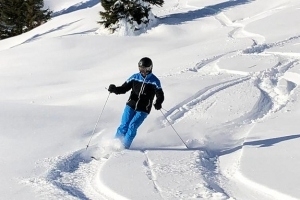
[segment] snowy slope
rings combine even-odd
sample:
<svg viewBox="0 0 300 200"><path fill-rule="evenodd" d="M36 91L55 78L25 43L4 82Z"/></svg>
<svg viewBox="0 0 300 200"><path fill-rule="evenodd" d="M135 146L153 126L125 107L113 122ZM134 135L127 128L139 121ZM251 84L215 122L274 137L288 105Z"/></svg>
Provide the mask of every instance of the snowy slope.
<svg viewBox="0 0 300 200"><path fill-rule="evenodd" d="M107 35L97 23L102 4L95 0L45 0L45 7L54 11L54 18L38 28L19 36L0 41L0 125L1 199L95 199L122 200L160 199L251 200L288 200L300 199L300 156L299 152L300 130L298 123L300 116L300 53L300 31L298 27L300 20L300 2L296 0L279 0L275 2L259 0L237 0L233 1L213 0L190 0L176 1L166 0L163 7L152 10L158 17L158 23L145 33L135 36ZM148 56L154 61L154 73L160 78L166 97L162 112L153 110L140 129L131 149L117 151L109 150L119 144L113 140L128 95L109 95L105 87L112 83L120 85L133 73L137 72L137 62L143 56ZM91 160L90 155L103 155L103 146L111 152L109 159Z"/></svg>

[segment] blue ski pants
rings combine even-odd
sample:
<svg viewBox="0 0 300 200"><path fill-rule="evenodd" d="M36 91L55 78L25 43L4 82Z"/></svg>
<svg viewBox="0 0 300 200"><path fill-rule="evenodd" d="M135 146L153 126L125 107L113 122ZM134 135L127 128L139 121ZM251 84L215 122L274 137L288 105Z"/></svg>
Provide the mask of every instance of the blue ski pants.
<svg viewBox="0 0 300 200"><path fill-rule="evenodd" d="M123 113L120 126L118 128L116 133L115 138L119 138L123 143L124 146L127 150L130 147L132 142L136 135L138 127L140 126L148 115L149 114L144 112L138 111L136 111L127 105L126 106Z"/></svg>

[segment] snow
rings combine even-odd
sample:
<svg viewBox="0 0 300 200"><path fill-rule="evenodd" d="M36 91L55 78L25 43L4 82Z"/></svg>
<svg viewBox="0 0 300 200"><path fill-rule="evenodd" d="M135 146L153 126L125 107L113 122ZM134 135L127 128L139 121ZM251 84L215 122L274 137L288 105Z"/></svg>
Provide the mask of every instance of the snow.
<svg viewBox="0 0 300 200"><path fill-rule="evenodd" d="M81 199L122 200L158 199L253 200L289 200L300 199L300 156L298 149L300 138L299 120L300 116L300 47L299 16L300 2L296 0L279 0L275 1L251 0L226 1L222 0L199 1L193 0L176 1L166 0L164 7L153 7L153 13L158 16L156 24L143 33L133 36L127 31L109 36L98 24L101 5L97 0L70 0L66 1L46 0L45 7L54 11L53 19L39 27L22 35L0 41L0 127L1 199ZM123 150L113 137L118 126L128 95L109 95L106 89L110 83L120 85L137 70L137 63L143 56L149 56L154 62L154 74L160 78L166 96L162 111L153 110L139 130L137 136L129 150ZM90 159L91 154L99 157L108 153L110 158Z"/></svg>

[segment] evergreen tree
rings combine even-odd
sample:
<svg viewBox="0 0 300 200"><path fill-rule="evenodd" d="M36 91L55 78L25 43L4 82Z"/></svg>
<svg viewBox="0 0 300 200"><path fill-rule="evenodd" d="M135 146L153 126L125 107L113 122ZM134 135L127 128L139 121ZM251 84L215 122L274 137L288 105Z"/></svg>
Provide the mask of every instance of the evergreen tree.
<svg viewBox="0 0 300 200"><path fill-rule="evenodd" d="M120 28L118 23L124 19L127 23L131 24L131 28L135 30L139 29L139 25L143 24L146 25L149 23L149 19L151 11L150 4L158 6L162 6L165 0L101 0L101 3L105 11L103 12L100 11L100 15L102 20L98 22L113 32L117 29Z"/></svg>
<svg viewBox="0 0 300 200"><path fill-rule="evenodd" d="M42 0L0 0L0 39L3 39L21 34L30 30L40 25L50 19L51 12L48 9L44 10L42 9L44 5Z"/></svg>
<svg viewBox="0 0 300 200"><path fill-rule="evenodd" d="M1 5L0 16L0 39L6 38L10 36L16 35L18 32L22 32L22 25L24 18L24 16L22 12L22 8L24 4L24 1L20 0L0 0Z"/></svg>
<svg viewBox="0 0 300 200"><path fill-rule="evenodd" d="M26 17L25 22L25 28L24 26L25 31L30 30L31 30L42 24L51 18L51 13L48 9L46 10L42 10L42 9L44 6L43 0L27 0L25 6Z"/></svg>
<svg viewBox="0 0 300 200"><path fill-rule="evenodd" d="M144 0L144 1L149 3L153 5L160 6L162 6L164 2L164 0Z"/></svg>

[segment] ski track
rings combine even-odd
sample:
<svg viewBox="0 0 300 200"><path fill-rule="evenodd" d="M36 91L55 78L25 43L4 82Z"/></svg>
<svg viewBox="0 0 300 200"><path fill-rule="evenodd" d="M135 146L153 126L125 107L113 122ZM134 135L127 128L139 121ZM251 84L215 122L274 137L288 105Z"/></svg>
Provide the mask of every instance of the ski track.
<svg viewBox="0 0 300 200"><path fill-rule="evenodd" d="M154 189L159 193L162 199L164 199L161 193L162 189L159 186L156 180L157 180L157 178L154 171L153 172L152 165L153 165L147 154L149 152L147 151L141 151L145 156L144 166L147 168L146 173L147 177L153 182Z"/></svg>
<svg viewBox="0 0 300 200"><path fill-rule="evenodd" d="M300 38L300 35L297 35L284 40L272 43L266 44L267 43L259 44L255 43L250 47L244 50L243 49L243 53L248 54L258 54L263 52L267 50L268 49L279 46L279 47L289 43ZM292 55L298 55L299 57L299 54L289 54Z"/></svg>
<svg viewBox="0 0 300 200"><path fill-rule="evenodd" d="M257 56L269 54L275 55L279 60L278 64L269 69L252 73L239 72L240 75L247 74L241 77L212 85L198 91L192 96L170 109L166 114L167 118L174 124L188 117L190 112L197 108L202 102L216 95L220 92L236 86L247 81L251 81L254 87L258 88L261 94L256 103L255 107L243 116L228 123L227 125L234 129L237 123L242 126L252 125L271 116L286 106L289 102L289 96L292 92L300 83L296 78L288 78L297 76L300 80L300 75L289 71L295 64L299 63L300 58L300 54L295 53L275 52L266 52L266 50L279 46L283 46L291 42L300 38L300 35L292 37L282 41L266 44L264 36L257 34L248 32L244 30L247 24L254 21L271 15L281 8L277 8L259 14L239 22L232 22L222 11L214 16L223 26L233 27L233 30L229 32L228 37L235 39L247 38L253 41L253 45L241 51L245 54L256 54ZM235 165L231 168L232 174L222 174L219 169L219 156L231 150L220 150L214 151L207 149L202 150L190 149L168 153L147 150L140 151L144 154L145 160L142 165L146 168L145 176L152 181L154 190L158 192L162 199L184 199L188 198L225 199L231 199L223 185L233 180L258 193L263 197L268 196L276 196L291 199L286 195L251 181L239 171L239 161L242 155L242 148L250 131L248 127L248 131L244 132L238 142L237 146L230 147L233 151L237 148L241 149L235 161ZM46 199L50 197L56 199L80 199L84 200L93 199L105 199L109 200L126 198L114 193L111 189L106 187L98 178L101 172L101 168L107 161L99 161L86 160L81 157L82 150L69 155L45 160L38 164L43 166L49 169L46 174L39 177L30 178L22 182L32 185L41 193L40 195ZM195 183L193 191L177 191L162 181L163 177L171 173L173 173L175 181L183 175L190 177L189 181ZM233 53L239 54L240 50L225 54L219 55L203 60L193 67L180 71L179 74L193 72L201 74L204 68L219 61L223 57ZM161 155L166 155L168 159L173 159L174 164L164 163L163 159L159 160L155 159L157 152ZM174 9L179 9L180 6L189 6L188 1L178 2ZM181 160L177 160L176 154L189 155ZM224 69L219 72L231 74L231 71ZM93 0L88 2L95 4ZM176 182L170 183L176 186Z"/></svg>
<svg viewBox="0 0 300 200"><path fill-rule="evenodd" d="M245 77L239 78L221 83L214 85L210 86L199 91L194 95L171 109L166 113L166 117L169 118L172 123L176 123L180 121L184 118L188 116L188 114L193 108L197 106L203 101L216 94L221 91L240 83L241 83L250 79L251 78L247 76ZM169 124L165 122L166 126Z"/></svg>
<svg viewBox="0 0 300 200"><path fill-rule="evenodd" d="M214 173L217 160L215 158L211 158L205 151L196 150L178 151L174 154L173 150L166 150L165 154L163 157L160 151L154 151L148 150L143 152L145 156L145 165L148 169L147 174L154 183L155 188L158 190L162 199L191 199L195 198L206 199L216 199L223 200L229 198L219 185L220 184L218 175ZM168 182L171 175L172 183ZM167 181L164 180L166 177Z"/></svg>

